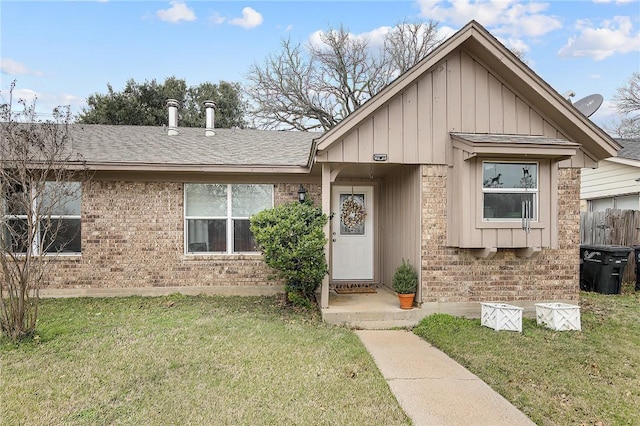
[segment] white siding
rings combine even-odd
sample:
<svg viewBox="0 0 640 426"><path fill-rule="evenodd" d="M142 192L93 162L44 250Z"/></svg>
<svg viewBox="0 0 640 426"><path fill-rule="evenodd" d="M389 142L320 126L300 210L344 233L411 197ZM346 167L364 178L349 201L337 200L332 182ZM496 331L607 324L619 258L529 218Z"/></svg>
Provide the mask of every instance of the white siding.
<svg viewBox="0 0 640 426"><path fill-rule="evenodd" d="M581 199L591 199L638 193L640 190L640 183L635 180L640 178L640 167L636 167L605 160L599 162L599 167L595 169L582 169L581 177Z"/></svg>

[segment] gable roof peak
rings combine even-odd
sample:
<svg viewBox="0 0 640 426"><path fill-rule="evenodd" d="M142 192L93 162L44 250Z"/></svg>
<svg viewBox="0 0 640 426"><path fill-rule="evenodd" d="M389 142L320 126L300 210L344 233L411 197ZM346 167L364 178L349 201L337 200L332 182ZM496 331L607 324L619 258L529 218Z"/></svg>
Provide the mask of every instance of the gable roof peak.
<svg viewBox="0 0 640 426"><path fill-rule="evenodd" d="M581 113L486 29L476 21L472 20L442 43L419 62L397 78L330 130L318 139L318 151L325 150L363 122L368 117L438 64L457 50L463 50L472 55L474 59L489 66L492 72L507 84L520 93L526 93L527 102L547 112L550 119L569 139L582 143L591 158L596 160L614 156L619 148L618 144L606 133Z"/></svg>

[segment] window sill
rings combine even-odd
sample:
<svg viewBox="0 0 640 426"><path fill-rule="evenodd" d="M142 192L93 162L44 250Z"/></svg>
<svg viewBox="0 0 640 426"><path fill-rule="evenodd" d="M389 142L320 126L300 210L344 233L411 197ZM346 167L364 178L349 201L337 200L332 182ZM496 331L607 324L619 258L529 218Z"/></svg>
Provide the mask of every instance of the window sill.
<svg viewBox="0 0 640 426"><path fill-rule="evenodd" d="M77 261L82 259L82 253L61 253L57 254L46 254L42 257L47 260L52 260L67 261L72 260Z"/></svg>
<svg viewBox="0 0 640 426"><path fill-rule="evenodd" d="M522 219L511 221L483 221L485 220L476 221L476 228L493 229L522 229ZM530 229L543 229L547 227L547 223L543 222L530 222Z"/></svg>
<svg viewBox="0 0 640 426"><path fill-rule="evenodd" d="M227 253L187 253L182 256L181 260L186 261L218 260L254 260L262 257L262 253L258 252L253 253L235 253L231 254Z"/></svg>

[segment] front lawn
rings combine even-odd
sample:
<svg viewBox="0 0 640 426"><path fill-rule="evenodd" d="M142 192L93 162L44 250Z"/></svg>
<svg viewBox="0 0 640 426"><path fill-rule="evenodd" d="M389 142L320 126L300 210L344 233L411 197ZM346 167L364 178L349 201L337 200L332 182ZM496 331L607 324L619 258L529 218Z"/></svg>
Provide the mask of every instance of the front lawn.
<svg viewBox="0 0 640 426"><path fill-rule="evenodd" d="M388 425L409 423L370 356L351 330L323 325L317 313L299 314L281 307L277 298L193 297L175 295L159 298L58 299L42 301L38 334L32 341L16 345L0 340L0 424L146 424L214 424L221 425L252 424L383 424Z"/></svg>
<svg viewBox="0 0 640 426"><path fill-rule="evenodd" d="M568 331L558 332L537 326L535 319L523 319L523 333L493 330L480 325L480 321L452 317L447 315L434 315L425 319L413 331L445 352L477 375L514 404L535 422L542 425L631 425L640 422L640 293L610 296L592 293L581 293L582 332Z"/></svg>

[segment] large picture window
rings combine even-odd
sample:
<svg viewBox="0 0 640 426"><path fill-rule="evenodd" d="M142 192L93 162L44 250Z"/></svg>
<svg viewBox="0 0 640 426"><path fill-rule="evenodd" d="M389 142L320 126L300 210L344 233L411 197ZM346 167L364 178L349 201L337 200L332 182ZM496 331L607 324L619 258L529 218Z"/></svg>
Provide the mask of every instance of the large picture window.
<svg viewBox="0 0 640 426"><path fill-rule="evenodd" d="M487 162L483 162L482 179L483 203L483 221L518 221L523 219L529 219L535 222L538 216L538 163Z"/></svg>
<svg viewBox="0 0 640 426"><path fill-rule="evenodd" d="M256 243L249 227L249 218L260 211L273 207L273 185L259 184L185 184L185 252L190 253L244 253L257 251Z"/></svg>
<svg viewBox="0 0 640 426"><path fill-rule="evenodd" d="M11 194L7 194L5 199L4 216L5 229L2 242L9 245L14 253L25 253L30 245L34 254L47 253L61 253L72 254L81 252L81 184L77 182L46 182L42 194L38 197L33 190L28 188L15 188ZM29 238L29 222L39 221L34 227L35 233L34 238Z"/></svg>

